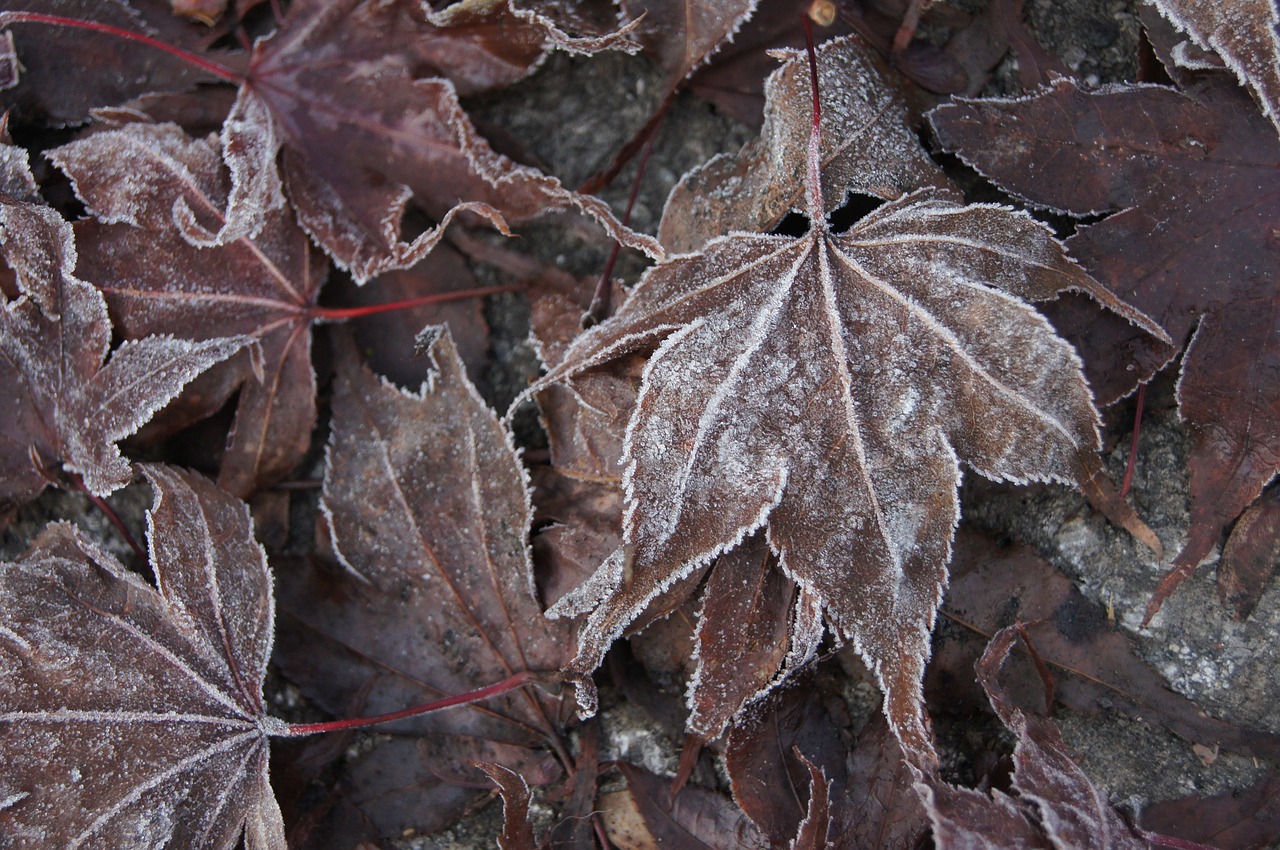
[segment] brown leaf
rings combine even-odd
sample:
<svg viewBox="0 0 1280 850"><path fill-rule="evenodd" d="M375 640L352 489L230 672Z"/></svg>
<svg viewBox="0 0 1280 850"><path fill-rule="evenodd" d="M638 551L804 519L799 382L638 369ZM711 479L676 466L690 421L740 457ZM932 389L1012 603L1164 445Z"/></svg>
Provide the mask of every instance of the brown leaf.
<svg viewBox="0 0 1280 850"><path fill-rule="evenodd" d="M1251 90L1264 114L1280 130L1280 21L1274 0L1233 0L1223 3L1205 2L1201 0L1154 0L1155 7L1180 31L1189 35L1193 42L1202 49L1216 52L1241 82ZM1174 60L1182 58L1175 47Z"/></svg>
<svg viewBox="0 0 1280 850"><path fill-rule="evenodd" d="M708 740L716 738L748 702L764 694L813 658L824 634L819 598L801 590L777 568L777 561L762 535L755 535L716 560L708 579L695 638L694 658L697 664L689 689L689 729Z"/></svg>
<svg viewBox="0 0 1280 850"><path fill-rule="evenodd" d="M939 108L930 119L943 144L1007 189L1036 203L1079 214L1111 213L1103 222L1082 228L1067 244L1109 290L1160 322L1177 347L1187 343L1178 393L1180 413L1197 437L1191 456L1191 528L1172 572L1155 595L1150 611L1211 552L1225 526L1236 518L1280 468L1280 437L1274 412L1280 404L1280 300L1275 297L1274 277L1280 265L1280 245L1271 234L1280 213L1280 139L1240 90L1218 76L1190 94L1156 86L1113 87L1089 94L1065 79L1030 99L961 102ZM1117 394L1128 392L1176 354L1178 348L1151 340L1141 342L1131 360L1104 325L1093 323L1081 348L1106 354L1107 360L1091 369L1125 376Z"/></svg>
<svg viewBox="0 0 1280 850"><path fill-rule="evenodd" d="M530 799L528 786L522 776L499 764L479 763L480 767L497 787L503 799L503 830L497 839L499 850L537 850L537 844L529 818Z"/></svg>
<svg viewBox="0 0 1280 850"><path fill-rule="evenodd" d="M1256 848L1273 846L1280 838L1280 774L1272 771L1255 785L1242 791L1232 791L1210 797L1196 796L1152 804L1143 808L1140 819L1141 827L1151 832L1212 846L1221 850L1252 850Z"/></svg>
<svg viewBox="0 0 1280 850"><path fill-rule="evenodd" d="M929 822L919 798L912 787L912 774L904 760L901 748L883 717L875 717L861 730L847 760L846 771L849 778L838 797L833 792L833 824L830 836L832 850L860 850L874 848L881 850L917 850L929 828Z"/></svg>
<svg viewBox="0 0 1280 850"><path fill-rule="evenodd" d="M608 646L661 592L764 526L783 570L817 599L837 635L858 647L887 694L886 710L909 755L933 760L920 709L919 685L956 519L959 459L993 479L1089 482L1097 466L1097 417L1075 353L1023 299L1045 300L1066 289L1084 290L1141 322L1066 257L1060 244L1030 217L997 206L963 206L921 191L885 205L842 234L832 234L821 215L801 239L743 233L712 241L701 254L677 257L651 268L617 315L582 336L535 390L631 352L659 348L647 365L626 441L624 543L579 592L577 610L598 602L584 627L574 668L584 673L596 667ZM791 120L809 126L806 106L794 105ZM804 150L786 149L775 155L803 158Z"/></svg>
<svg viewBox="0 0 1280 850"><path fill-rule="evenodd" d="M273 617L272 580L245 506L197 476L154 465L144 469L156 493L148 526L157 591L65 524L51 525L20 562L0 565L0 590L5 623L0 626L0 744L6 757L0 786L0 832L17 847L152 847L233 848L243 836L249 850L286 850L280 813L268 783L268 737L285 726L264 714L262 683L272 642Z"/></svg>
<svg viewBox="0 0 1280 850"><path fill-rule="evenodd" d="M15 271L23 296L0 305L0 384L11 389L10 400L0 407L0 506L28 500L52 481L59 465L83 477L87 490L101 497L131 481L131 468L114 443L132 434L198 374L244 349L251 341L242 335L195 342L159 335L125 342L108 357L112 331L102 294L72 274L77 260L72 228L46 207L7 199L0 203L0 252Z"/></svg>
<svg viewBox="0 0 1280 850"><path fill-rule="evenodd" d="M763 850L770 845L752 823L723 796L699 787L686 785L672 801L670 794L671 780L623 761L616 766L627 780L627 799L611 801L605 811L605 823L610 829L610 836L621 848L671 847L680 850ZM627 810L622 806L633 807L632 831L629 837L616 835L622 819L618 816Z"/></svg>
<svg viewBox="0 0 1280 850"><path fill-rule="evenodd" d="M811 784L810 763L818 768L829 782L843 783L846 777L844 756L845 748L838 729L815 694L813 679L810 675L772 693L736 721L730 731L725 751L725 761L736 802L775 845L789 841L796 835L809 809Z"/></svg>
<svg viewBox="0 0 1280 850"><path fill-rule="evenodd" d="M799 105L812 102L808 67L791 52L791 60L772 74L766 84L766 110L761 134L734 156L720 156L685 175L669 197L659 229L659 239L673 254L700 250L710 239L737 231L769 231L788 211L800 209L804 191L809 122L798 119ZM849 192L891 200L926 186L944 188L950 185L905 124L905 106L853 38L830 40L819 49L819 89L822 100L822 145L820 153L824 180L824 215L843 205Z"/></svg>
<svg viewBox="0 0 1280 850"><path fill-rule="evenodd" d="M508 434L468 381L447 331L430 346L435 372L422 394L407 393L375 377L357 361L349 343L340 345L333 402L334 421L322 502L340 568L299 570L281 577L282 628L275 660L308 696L335 714L345 712L350 695L368 689L364 713L378 713L491 684L519 671L556 671L573 654L572 628L545 620L534 597L527 545L530 514L524 474ZM455 783L482 781L471 762L496 762L549 780L557 769L546 747L566 761L559 735L569 719L569 701L531 691L500 698L475 707L398 723L388 728L401 744L400 770L413 778L367 775L360 797L351 800L386 838L409 826L441 828L460 814L473 792L458 793Z"/></svg>
<svg viewBox="0 0 1280 850"><path fill-rule="evenodd" d="M0 111L13 110L27 120L43 120L56 127L83 122L93 108L117 105L137 96L158 91L184 91L217 78L174 56L99 33L67 28L21 25L13 41L19 72L17 85L0 94ZM123 0L6 0L3 12L30 12L66 16L146 34L189 49L198 49L203 30L174 18L162 3L132 4ZM210 58L225 64L238 61L224 51L211 51ZM86 69L81 73L68 72L70 68Z"/></svg>
<svg viewBox="0 0 1280 850"><path fill-rule="evenodd" d="M1273 488L1245 511L1233 529L1224 547L1218 570L1218 591L1221 599L1238 619L1248 618L1280 565L1280 489Z"/></svg>
<svg viewBox="0 0 1280 850"><path fill-rule="evenodd" d="M452 212L465 209L485 217L498 227L555 211L578 209L596 218L615 239L656 256L662 252L655 242L620 225L605 202L569 191L558 180L499 155L480 137L460 106L454 83L442 78L418 79L417 43L432 28L418 17L421 11L417 3L374 4L348 0L336 3L307 0L294 3L279 32L256 46L238 104L224 129L223 146L233 174L232 209L242 195L244 215L251 218L279 204L276 190L265 181L250 187L253 177L268 170L282 144L290 198L304 227L359 283L382 271L410 266L432 250ZM401 235L404 212L413 198L442 224L406 242Z"/></svg>
<svg viewBox="0 0 1280 850"><path fill-rule="evenodd" d="M697 69L708 61L724 43L732 40L735 34L754 13L759 0L622 0L622 10L630 19L640 18L635 34L640 43L665 73L664 87L673 89Z"/></svg>
<svg viewBox="0 0 1280 850"><path fill-rule="evenodd" d="M933 825L938 849L1050 847L1062 850L1087 847L1144 850L1148 845L1133 833L1070 756L1055 726L1047 718L1028 716L1010 702L997 681L997 674L1019 634L1015 628L1006 628L996 635L978 665L978 677L1003 724L1018 737L1014 753L1016 799L994 791L989 795L926 778L921 788Z"/></svg>
<svg viewBox="0 0 1280 850"><path fill-rule="evenodd" d="M1093 714L1103 706L1133 718L1157 722L1188 741L1267 758L1280 758L1280 737L1208 716L1197 704L1169 689L1166 679L1142 659L1133 641L1107 619L1106 612L1082 596L1073 583L1031 549L1022 546L1000 547L984 535L962 531L957 538L943 615L965 627L966 633L935 639L928 692L940 695L940 704L977 706L986 699L973 683L971 670L985 647L987 636L1015 623L1023 622L1038 651L1055 672L1057 699L1066 706ZM1043 687L1031 665L1016 669L1009 663L1004 672L1004 689L1013 695L1038 695Z"/></svg>
<svg viewBox="0 0 1280 850"><path fill-rule="evenodd" d="M820 833L832 850L914 850L928 829L928 820L914 790L912 775L903 758L902 751L883 717L874 717L860 732L851 748L821 704L821 692L809 678L774 692L756 704L731 732L725 758L736 799L777 847L803 832L818 807L826 807L827 828ZM814 801L813 790L823 788L826 801ZM814 779L815 771L823 777L821 787ZM817 838L817 827L809 827L809 835Z"/></svg>
<svg viewBox="0 0 1280 850"><path fill-rule="evenodd" d="M237 334L255 339L261 347L265 366L260 380L251 374L246 358L235 360L203 379L197 395L188 397L179 425L216 412L238 388L237 414L220 469L219 484L241 497L290 473L307 451L316 414L310 326L315 317L315 299L328 267L286 208L269 212L257 233L209 248L192 245L185 221L220 231L229 225L222 215L231 188L217 151L207 141L191 139L176 126L136 123L98 133L50 152L50 158L71 177L77 193L97 219L77 225L83 274L103 291L120 332L129 340L157 332L198 340Z"/></svg>

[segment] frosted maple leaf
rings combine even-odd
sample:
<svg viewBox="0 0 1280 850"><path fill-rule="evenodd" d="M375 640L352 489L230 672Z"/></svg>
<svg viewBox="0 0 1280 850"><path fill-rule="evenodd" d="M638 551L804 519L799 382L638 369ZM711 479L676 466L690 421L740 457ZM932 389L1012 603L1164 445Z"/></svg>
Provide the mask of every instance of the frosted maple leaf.
<svg viewBox="0 0 1280 850"><path fill-rule="evenodd" d="M846 232L834 234L824 214L817 104L808 140L806 209L812 224L801 238L740 232L712 240L700 252L672 258L650 269L617 315L581 336L534 390L629 353L652 349L624 444L624 543L589 580L551 609L553 615L587 614L572 669L587 673L598 665L612 641L666 589L762 527L784 573L819 601L831 630L859 650L886 693L886 714L909 755L922 767L936 764L921 705L921 682L958 516L960 462L994 480L1067 482L1101 492L1097 414L1075 352L1027 302L1052 298L1064 290L1082 290L1155 333L1155 325L1116 300L1081 269L1046 228L1024 213L996 205L961 205L934 188L908 193L868 215ZM791 105L786 120L810 122L809 110Z"/></svg>

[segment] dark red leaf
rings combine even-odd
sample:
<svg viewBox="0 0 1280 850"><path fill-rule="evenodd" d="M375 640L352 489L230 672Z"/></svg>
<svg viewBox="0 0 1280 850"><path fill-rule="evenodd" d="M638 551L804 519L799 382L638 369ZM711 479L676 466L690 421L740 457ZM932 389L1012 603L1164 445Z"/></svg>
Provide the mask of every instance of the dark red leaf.
<svg viewBox="0 0 1280 850"><path fill-rule="evenodd" d="M178 57L146 47L126 43L103 33L57 27L22 25L12 37L19 69L17 86L0 93L0 111L13 108L23 119L44 121L56 127L85 121L93 108L118 105L140 95L156 92L189 90L199 83L219 79ZM172 16L163 2L130 3L123 0L6 0L4 12L34 12L71 17L144 33L187 49L199 49L203 31ZM234 63L237 59L220 50L209 55L220 63Z"/></svg>
<svg viewBox="0 0 1280 850"><path fill-rule="evenodd" d="M185 221L220 231L231 185L216 150L207 141L191 139L176 126L136 123L98 133L50 152L51 159L70 176L78 194L98 220L78 224L82 273L103 291L120 332L129 340L157 332L198 340L241 333L258 341L266 363L260 380L250 373L247 359L235 360L204 379L197 394L188 397L178 425L211 415L239 388L236 417L220 470L219 483L241 497L290 473L308 448L315 419L315 382L311 362L311 323L316 316L315 299L329 267L285 208L267 214L258 233L212 247L193 246Z"/></svg>
<svg viewBox="0 0 1280 850"><path fill-rule="evenodd" d="M1218 591L1221 599L1238 619L1244 619L1253 611L1272 578L1280 567L1280 489L1273 488L1245 511L1233 529L1224 547L1218 573Z"/></svg>
<svg viewBox="0 0 1280 850"><path fill-rule="evenodd" d="M347 712L349 696L367 687L367 713L377 713L487 684L521 671L545 672L552 677L574 651L573 628L545 620L534 596L527 546L530 512L524 475L509 436L466 379L448 332L441 332L429 349L435 371L421 394L405 392L375 377L359 363L349 343L340 345L333 401L334 422L325 480L323 507L340 567L294 571L281 579L282 628L276 659L285 673L319 704L336 714ZM351 769L376 761L385 775L365 774L360 795L347 800L373 822L375 835L397 836L402 828L440 828L458 816L475 793L455 787L460 782L479 788L484 780L471 763L493 762L520 770L531 781L551 781L561 765L571 767L558 736L571 717L570 700L533 692L511 694L480 706L389 725L399 754L363 756Z"/></svg>
<svg viewBox="0 0 1280 850"><path fill-rule="evenodd" d="M537 850L538 846L529 819L530 796L527 784L519 774L499 764L481 763L477 765L490 777L504 800L503 829L497 840L499 850Z"/></svg>
<svg viewBox="0 0 1280 850"><path fill-rule="evenodd" d="M1187 344L1179 387L1180 412L1197 437L1190 460L1192 505L1191 528L1171 574L1154 596L1149 617L1163 598L1209 554L1224 529L1255 498L1280 467L1280 304L1273 285L1280 262L1274 224L1280 217L1280 138L1246 96L1219 75L1187 94L1158 86L1115 87L1090 93L1065 80L1029 99L961 102L939 108L930 118L942 142L999 184L1032 202L1079 214L1110 214L1103 222L1083 228L1068 243L1073 252L1107 288L1160 323L1177 346ZM1157 341L1141 346L1129 362L1109 359L1129 352L1115 345L1112 327L1097 325L1085 328L1084 351L1111 355L1089 367L1102 375L1125 375L1117 391L1131 390L1177 351Z"/></svg>
<svg viewBox="0 0 1280 850"><path fill-rule="evenodd" d="M1139 820L1142 828L1151 832L1209 845L1220 850L1254 850L1275 845L1280 838L1280 775L1273 771L1251 788L1208 797L1196 796L1157 803L1144 807Z"/></svg>
<svg viewBox="0 0 1280 850"><path fill-rule="evenodd" d="M1190 700L1170 690L1164 677L1142 659L1136 644L1107 618L1106 612L1085 598L1073 583L1031 549L1022 546L1002 547L984 535L964 531L958 534L943 614L963 626L967 633L935 640L928 690L943 705L978 707L986 697L973 683L971 670L985 647L987 636L1020 621L1035 641L1036 648L1055 673L1057 700L1079 711L1097 713L1103 706L1131 717L1159 723L1188 741L1268 758L1280 758L1280 736L1212 718ZM1008 693L1035 699L1042 690L1039 678L1028 664L1023 669L1006 664L1003 686Z"/></svg>
<svg viewBox="0 0 1280 850"><path fill-rule="evenodd" d="M670 794L671 779L655 775L637 766L624 762L617 765L627 782L626 798L615 796L603 802L605 823L616 843L626 847L669 847L678 850L763 850L770 845L750 821L724 796L695 786L687 786L672 800ZM621 839L616 834L630 825L630 839Z"/></svg>
<svg viewBox="0 0 1280 850"><path fill-rule="evenodd" d="M52 525L18 563L0 565L0 592L4 621L0 628L0 740L6 769L0 776L0 833L16 847L162 847L228 850L243 840L248 850L286 850L282 822L267 776L268 736L288 728L264 713L262 684L273 637L272 579L245 506L201 478L164 467L146 467L156 498L150 514L149 537L158 589L149 586L67 524Z"/></svg>
<svg viewBox="0 0 1280 850"><path fill-rule="evenodd" d="M926 776L925 804L934 825L936 846L941 850L953 848L1004 848L1051 847L1060 850L1089 847L1099 850L1146 850L1148 845L1134 834L1071 757L1055 726L1047 718L1027 715L1011 703L997 681L998 672L1018 637L1015 627L999 631L978 664L978 677L1003 725L1016 735L1013 785L1019 797L1013 798L996 791L987 793L955 787Z"/></svg>
<svg viewBox="0 0 1280 850"><path fill-rule="evenodd" d="M475 130L459 104L455 84L443 78L420 79L419 66L431 64L418 54L426 36L439 31L422 19L418 3L302 0L293 4L280 30L256 47L238 104L224 129L224 149L236 180L231 201L243 196L247 215L279 205L278 188L261 181L255 189L248 182L269 168L282 144L290 197L305 228L359 283L382 271L407 267L421 259L437 243L448 212L463 206L503 228L502 218L516 222L557 210L579 209L595 217L615 238L658 256L662 252L652 240L623 228L603 201L566 190L557 179L498 155ZM409 241L402 239L403 215L412 198L443 224ZM233 162L242 156L243 169Z"/></svg>
<svg viewBox="0 0 1280 850"><path fill-rule="evenodd" d="M0 252L15 273L21 297L0 305L0 385L11 389L9 401L0 406L0 506L28 500L55 479L59 465L81 476L88 491L101 497L131 481L131 467L114 444L132 434L197 375L246 347L251 342L246 336L228 336L193 342L162 335L125 342L107 358L112 334L106 304L98 291L73 275L77 253L71 227L49 208L13 199L0 199Z"/></svg>

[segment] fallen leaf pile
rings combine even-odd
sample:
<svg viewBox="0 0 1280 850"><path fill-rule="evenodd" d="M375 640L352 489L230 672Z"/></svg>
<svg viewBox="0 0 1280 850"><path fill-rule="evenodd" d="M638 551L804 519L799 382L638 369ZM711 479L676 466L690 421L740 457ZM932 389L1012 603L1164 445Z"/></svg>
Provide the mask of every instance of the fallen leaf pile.
<svg viewBox="0 0 1280 850"><path fill-rule="evenodd" d="M1274 2L1159 0L1144 12L1155 81L1089 88L1031 34L1020 0L994 0L977 13L921 1L366 0L9 0L0 8L0 404L0 845L17 847L386 848L455 826L488 800L502 798L501 848L890 848L1243 846L1277 839L1274 773L1234 799L1188 797L1134 816L1081 768L1052 718L1055 706L1159 726L1207 752L1280 759L1280 735L1212 716L1168 687L1120 627L1036 552L962 527L961 475L1078 490L1092 511L1160 563L1164 545L1109 476L1102 412L1178 361L1177 409L1190 431L1190 525L1146 618L1220 545L1219 591L1237 618L1258 606L1280 554L1280 297L1276 297L1279 52ZM651 62L652 110L595 157L600 171L573 189L496 117L538 73L589 74L614 50ZM650 143L695 94L760 129L755 140L685 172L643 233L598 196ZM641 759L617 726L628 712L685 747L677 765ZM504 377L520 346L508 326L491 351L487 319L507 325L525 304L542 373ZM628 249L624 281L565 256ZM958 758L955 727L971 723L993 740ZM974 98L995 84L1023 86L1019 96ZM603 292L617 311L596 323Z"/></svg>

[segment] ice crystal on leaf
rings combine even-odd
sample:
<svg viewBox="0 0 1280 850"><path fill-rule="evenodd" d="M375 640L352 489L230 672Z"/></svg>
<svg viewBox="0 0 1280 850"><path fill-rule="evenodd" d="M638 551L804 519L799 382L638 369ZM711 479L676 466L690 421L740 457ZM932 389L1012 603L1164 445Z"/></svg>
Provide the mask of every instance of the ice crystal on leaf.
<svg viewBox="0 0 1280 850"><path fill-rule="evenodd" d="M59 465L81 476L88 490L102 496L130 482L131 468L114 443L134 433L198 374L244 348L251 340L240 335L197 342L154 335L121 344L109 357L111 326L102 294L74 275L77 255L71 226L49 207L18 198L0 196L0 255L14 273L19 296L0 305L0 383L9 393L0 410L0 506L14 505L34 496L52 480ZM9 184L21 191L31 182L25 163L11 156Z"/></svg>
<svg viewBox="0 0 1280 850"><path fill-rule="evenodd" d="M158 847L227 850L244 837L248 850L285 850L281 814L268 783L268 736L284 726L264 714L262 683L271 649L274 614L270 575L245 507L200 477L165 467L148 467L146 473L157 493L148 524L157 588L149 586L67 524L52 525L20 561L0 565L0 746L6 765L0 780L0 830L7 846L85 848Z"/></svg>
<svg viewBox="0 0 1280 850"><path fill-rule="evenodd" d="M1083 291L1155 332L1152 323L1116 301L1069 258L1048 230L1023 213L992 205L963 206L930 190L915 191L885 205L842 234L832 234L825 220L817 141L786 153L809 161L810 232L799 238L741 232L713 240L699 253L676 257L651 268L616 316L580 337L540 385L570 380L575 373L632 352L652 350L626 436L624 545L560 609L592 610L582 629L575 670L592 671L614 639L669 587L762 527L784 573L817 599L832 630L859 650L885 691L887 716L909 755L921 766L935 763L921 707L920 685L958 513L960 461L991 479L1059 481L1106 489L1098 481L1098 419L1076 353L1027 302L1048 299L1067 289ZM788 121L811 125L808 102L792 105Z"/></svg>

